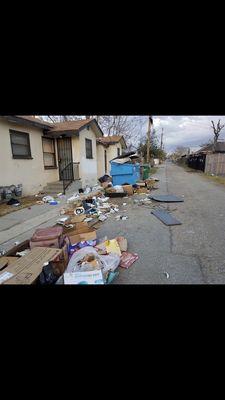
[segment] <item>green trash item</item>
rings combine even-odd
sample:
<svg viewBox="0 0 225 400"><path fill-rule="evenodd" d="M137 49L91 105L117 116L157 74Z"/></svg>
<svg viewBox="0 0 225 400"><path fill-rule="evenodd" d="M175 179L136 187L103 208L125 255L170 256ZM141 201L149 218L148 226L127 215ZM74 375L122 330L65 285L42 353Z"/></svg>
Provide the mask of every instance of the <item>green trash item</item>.
<svg viewBox="0 0 225 400"><path fill-rule="evenodd" d="M143 172L142 179L145 180L149 178L150 171L150 167L149 164L143 164Z"/></svg>

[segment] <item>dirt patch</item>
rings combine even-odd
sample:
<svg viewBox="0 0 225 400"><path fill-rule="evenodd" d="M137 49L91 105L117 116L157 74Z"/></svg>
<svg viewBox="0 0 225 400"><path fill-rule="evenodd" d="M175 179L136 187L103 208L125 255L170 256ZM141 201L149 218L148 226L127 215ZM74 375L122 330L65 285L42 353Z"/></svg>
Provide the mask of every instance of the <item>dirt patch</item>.
<svg viewBox="0 0 225 400"><path fill-rule="evenodd" d="M29 206L35 205L37 201L42 199L43 196L38 197L32 196L25 196L27 197L18 198L19 202L20 200L21 205L17 206L9 205L8 206L6 202L0 204L0 217L13 212L17 211L21 209L31 207Z"/></svg>

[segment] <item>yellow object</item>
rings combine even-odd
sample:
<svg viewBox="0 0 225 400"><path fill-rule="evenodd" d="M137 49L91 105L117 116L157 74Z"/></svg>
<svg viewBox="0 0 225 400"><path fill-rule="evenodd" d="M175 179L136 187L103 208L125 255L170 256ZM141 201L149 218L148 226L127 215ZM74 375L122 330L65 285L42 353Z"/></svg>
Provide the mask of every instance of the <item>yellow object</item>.
<svg viewBox="0 0 225 400"><path fill-rule="evenodd" d="M106 249L107 253L115 253L119 255L120 257L121 255L121 253L119 245L116 239L111 239L113 240L108 240L104 242Z"/></svg>

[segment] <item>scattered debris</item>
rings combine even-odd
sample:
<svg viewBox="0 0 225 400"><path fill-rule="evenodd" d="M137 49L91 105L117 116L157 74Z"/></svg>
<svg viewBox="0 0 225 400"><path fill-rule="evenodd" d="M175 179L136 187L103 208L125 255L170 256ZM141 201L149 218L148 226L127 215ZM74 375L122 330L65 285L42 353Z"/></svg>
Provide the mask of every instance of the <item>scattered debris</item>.
<svg viewBox="0 0 225 400"><path fill-rule="evenodd" d="M28 254L31 250L30 249L26 249L26 250L18 252L16 252L16 256L18 256L22 257Z"/></svg>
<svg viewBox="0 0 225 400"><path fill-rule="evenodd" d="M128 269L139 257L137 253L130 253L125 251L125 252L122 253L120 260L120 267Z"/></svg>
<svg viewBox="0 0 225 400"><path fill-rule="evenodd" d="M74 272L70 272L64 273L64 284L68 284L72 285L77 284L104 284L103 276L101 270L94 270L92 271Z"/></svg>
<svg viewBox="0 0 225 400"><path fill-rule="evenodd" d="M175 218L169 213L167 211L161 210L157 209L159 210L154 210L150 213L154 215L161 221L166 225L169 226L177 225L181 225L182 223Z"/></svg>
<svg viewBox="0 0 225 400"><path fill-rule="evenodd" d="M55 201L55 199L51 196L44 196L42 199L43 202L45 203L49 203L53 201Z"/></svg>
<svg viewBox="0 0 225 400"><path fill-rule="evenodd" d="M153 196L149 196L150 199L160 202L166 202L168 203L173 202L182 202L185 200L177 196L173 195L155 195Z"/></svg>

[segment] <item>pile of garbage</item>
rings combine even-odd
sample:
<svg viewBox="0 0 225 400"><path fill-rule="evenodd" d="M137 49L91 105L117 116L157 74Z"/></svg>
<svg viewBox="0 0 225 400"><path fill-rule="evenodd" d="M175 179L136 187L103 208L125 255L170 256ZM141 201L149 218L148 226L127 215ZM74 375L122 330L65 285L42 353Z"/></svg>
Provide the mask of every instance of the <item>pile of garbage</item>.
<svg viewBox="0 0 225 400"><path fill-rule="evenodd" d="M129 253L127 250L127 240L123 237L119 237L109 240L106 238L100 240L94 246L90 244L76 250L71 257L67 268L62 277L58 283L71 284L109 284L119 275L118 267L124 268L128 268L138 259L138 255L135 253Z"/></svg>
<svg viewBox="0 0 225 400"><path fill-rule="evenodd" d="M15 184L8 186L4 186L0 187L0 202L9 201L15 197L21 197L22 195L22 184L14 185Z"/></svg>

